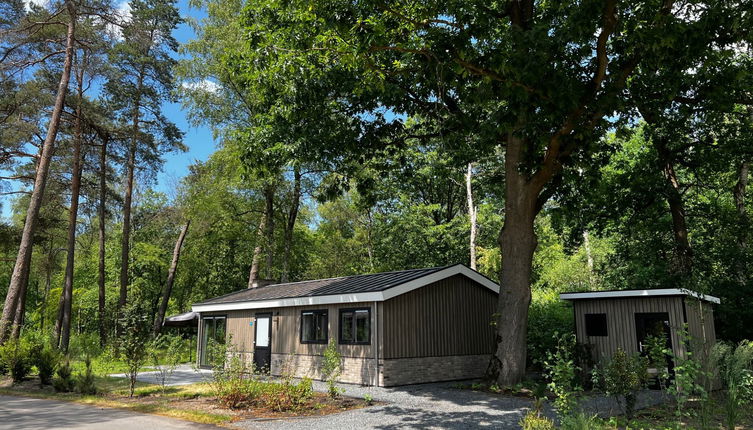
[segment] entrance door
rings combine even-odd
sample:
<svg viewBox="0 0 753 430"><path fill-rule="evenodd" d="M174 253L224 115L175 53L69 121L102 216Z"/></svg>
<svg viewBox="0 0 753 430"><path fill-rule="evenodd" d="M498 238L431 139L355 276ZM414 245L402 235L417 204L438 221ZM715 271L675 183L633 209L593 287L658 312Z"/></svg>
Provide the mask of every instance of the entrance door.
<svg viewBox="0 0 753 430"><path fill-rule="evenodd" d="M226 320L225 316L210 316L202 318L200 356L199 365L202 367L212 367L220 357L217 355L222 354L223 347L225 343L226 331Z"/></svg>
<svg viewBox="0 0 753 430"><path fill-rule="evenodd" d="M666 349L673 351L671 336L671 331L668 313L635 313L636 332L638 344L638 350L642 356L648 356L648 346L646 341L649 336L660 339L664 339L664 345ZM649 369L650 373L656 374L666 369L669 373L669 375L673 375L673 363L669 356L665 356L666 362L665 369Z"/></svg>
<svg viewBox="0 0 753 430"><path fill-rule="evenodd" d="M268 373L270 369L271 357L271 321L272 313L261 313L256 315L255 319L254 364L257 371Z"/></svg>

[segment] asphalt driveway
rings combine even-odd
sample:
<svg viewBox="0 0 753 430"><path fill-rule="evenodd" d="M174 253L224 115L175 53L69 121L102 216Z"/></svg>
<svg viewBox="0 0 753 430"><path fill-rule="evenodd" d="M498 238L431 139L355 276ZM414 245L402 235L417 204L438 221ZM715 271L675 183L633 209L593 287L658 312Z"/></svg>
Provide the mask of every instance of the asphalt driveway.
<svg viewBox="0 0 753 430"><path fill-rule="evenodd" d="M162 430L219 429L219 427L193 423L175 419L121 410L84 405L68 402L8 396L0 396L0 430L40 430L45 429L88 430L100 429L107 430L145 430L158 429Z"/></svg>

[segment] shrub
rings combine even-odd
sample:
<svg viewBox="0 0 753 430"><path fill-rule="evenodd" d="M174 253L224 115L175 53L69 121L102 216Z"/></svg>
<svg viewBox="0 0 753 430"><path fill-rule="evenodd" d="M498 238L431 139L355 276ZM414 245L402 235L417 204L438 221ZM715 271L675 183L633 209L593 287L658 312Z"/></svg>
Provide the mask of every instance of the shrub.
<svg viewBox="0 0 753 430"><path fill-rule="evenodd" d="M594 378L596 385L603 389L606 394L614 397L629 419L632 419L635 410L636 396L637 392L645 387L648 379L648 359L637 354L629 355L622 349L618 349L611 358L594 372Z"/></svg>
<svg viewBox="0 0 753 430"><path fill-rule="evenodd" d="M342 357L338 350L334 339L331 339L323 354L322 366L321 371L323 379L326 381L329 395L334 398L340 395L342 390L337 387L336 384L342 372Z"/></svg>
<svg viewBox="0 0 753 430"><path fill-rule="evenodd" d="M538 411L530 410L519 423L522 429L523 430L555 430L556 428L553 421L541 415Z"/></svg>
<svg viewBox="0 0 753 430"><path fill-rule="evenodd" d="M69 361L66 360L63 364L59 365L56 372L56 375L53 379L53 386L56 392L72 392L75 387L75 381L73 377Z"/></svg>
<svg viewBox="0 0 753 430"><path fill-rule="evenodd" d="M528 365L542 369L548 352L556 348L559 335L564 332L575 333L572 310L564 305L555 291L535 291L530 305L528 317L527 348Z"/></svg>
<svg viewBox="0 0 753 430"><path fill-rule="evenodd" d="M30 373L33 362L31 355L31 346L27 340L23 339L16 339L8 340L4 345L0 346L0 360L10 373L14 383L22 382Z"/></svg>
<svg viewBox="0 0 753 430"><path fill-rule="evenodd" d="M682 355L672 352L672 358L675 364L674 369L674 377L668 391L675 399L675 414L678 420L678 425L684 416L695 414L693 410L685 407L691 399L696 398L702 405L706 405L709 398L708 393L704 387L699 383L706 375L703 369L703 363L696 359L691 346L691 337L688 332L686 324L678 333L679 336L686 352ZM710 412L708 408L704 407L699 410L704 413Z"/></svg>
<svg viewBox="0 0 753 430"><path fill-rule="evenodd" d="M549 381L548 388L556 397L554 403L558 416L562 419L574 412L576 404L576 396L583 390L576 382L576 374L581 369L575 364L574 353L576 345L575 337L572 333L563 335L555 334L556 340L556 346L554 350L547 353L547 357L544 363Z"/></svg>
<svg viewBox="0 0 753 430"><path fill-rule="evenodd" d="M60 354L57 349L54 348L49 345L45 345L37 348L33 355L33 360L34 364L37 368L39 375L41 385L51 385L52 383L53 377L60 361Z"/></svg>
<svg viewBox="0 0 753 430"><path fill-rule="evenodd" d="M605 428L596 415L589 415L583 412L578 412L564 418L561 423L560 428L563 430L599 430Z"/></svg>
<svg viewBox="0 0 753 430"><path fill-rule="evenodd" d="M137 302L123 309L123 314L119 321L120 328L119 345L119 352L126 366L126 372L129 382L129 389L130 395L132 398L139 369L145 364L148 358L148 349L150 330L148 314Z"/></svg>
<svg viewBox="0 0 753 430"><path fill-rule="evenodd" d="M81 394L86 394L91 395L96 394L97 391L95 383L95 378L92 369L92 365L90 357L85 357L85 372L77 375L75 383L76 385L76 390Z"/></svg>
<svg viewBox="0 0 753 430"><path fill-rule="evenodd" d="M162 335L155 339L150 348L150 356L156 371L155 376L163 394L165 393L168 382L181 360L181 355L182 341L179 337L173 336L166 336Z"/></svg>
<svg viewBox="0 0 753 430"><path fill-rule="evenodd" d="M736 347L723 343L718 343L712 348L711 361L716 364L721 382L725 392L725 397L723 402L725 414L725 426L729 429L735 429L742 415L753 399L753 372L751 368L753 364L753 342L745 340L739 343Z"/></svg>

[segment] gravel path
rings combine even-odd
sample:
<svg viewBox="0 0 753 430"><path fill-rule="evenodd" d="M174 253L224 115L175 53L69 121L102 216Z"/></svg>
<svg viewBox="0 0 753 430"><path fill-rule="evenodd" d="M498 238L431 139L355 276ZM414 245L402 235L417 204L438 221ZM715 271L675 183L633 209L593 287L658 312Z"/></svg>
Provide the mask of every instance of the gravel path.
<svg viewBox="0 0 753 430"><path fill-rule="evenodd" d="M203 382L209 382L212 378L212 371L204 369L197 369L190 365L180 365L175 369L173 373L169 378L166 384L168 386L174 386L185 385ZM137 376L137 381L153 384L159 384L158 372L154 371L148 371L144 372L139 372ZM108 376L126 378L126 374L112 374Z"/></svg>
<svg viewBox="0 0 753 430"><path fill-rule="evenodd" d="M369 394L376 400L389 403L384 405L349 411L322 417L275 420L252 420L234 423L234 426L246 429L326 430L347 429L404 429L409 428L432 429L519 429L518 423L526 411L532 404L530 400L514 397L498 396L454 388L455 383L435 383L390 388L364 387L349 385L341 385L347 396L363 398L364 394ZM320 392L325 389L324 383L314 382L314 388Z"/></svg>

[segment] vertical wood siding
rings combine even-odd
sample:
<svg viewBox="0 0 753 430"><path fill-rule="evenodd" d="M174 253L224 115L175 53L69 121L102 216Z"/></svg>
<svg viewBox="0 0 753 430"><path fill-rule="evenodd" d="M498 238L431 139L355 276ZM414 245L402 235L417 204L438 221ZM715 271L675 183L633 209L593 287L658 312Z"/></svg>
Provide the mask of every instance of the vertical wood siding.
<svg viewBox="0 0 753 430"><path fill-rule="evenodd" d="M609 357L619 348L629 353L638 352L638 345L635 321L635 313L657 313L664 312L668 313L670 322L672 346L677 353L683 354L685 352L677 332L682 328L685 321L683 311L683 301L681 296L668 296L667 297L633 298L599 299L576 300L573 304L576 323L576 335L579 342L591 346L594 357L597 361ZM608 336L586 336L585 327L585 314L592 313L606 313Z"/></svg>
<svg viewBox="0 0 753 430"><path fill-rule="evenodd" d="M372 347L377 337L376 327L374 317L373 302L366 303L352 303L332 305L305 306L266 309L238 310L222 312L203 313L202 316L213 315L227 315L227 334L226 341L232 344L233 351L239 353L252 353L254 348L254 341L255 327L250 324L255 318L255 314L272 313L272 330L271 345L273 354L288 354L321 355L327 344L300 344L300 326L301 312L305 310L327 310L329 326L328 335L329 339L335 339L338 344L338 348L343 357L374 358L374 351ZM340 345L338 341L339 329L339 310L351 308L371 308L371 345ZM380 303L379 313L382 307Z"/></svg>
<svg viewBox="0 0 753 430"><path fill-rule="evenodd" d="M381 315L383 334L382 352L380 356L386 359L443 356L489 354L493 352L494 331L490 324L497 305L497 294L461 275L456 275L391 299L384 302L384 309Z"/></svg>

